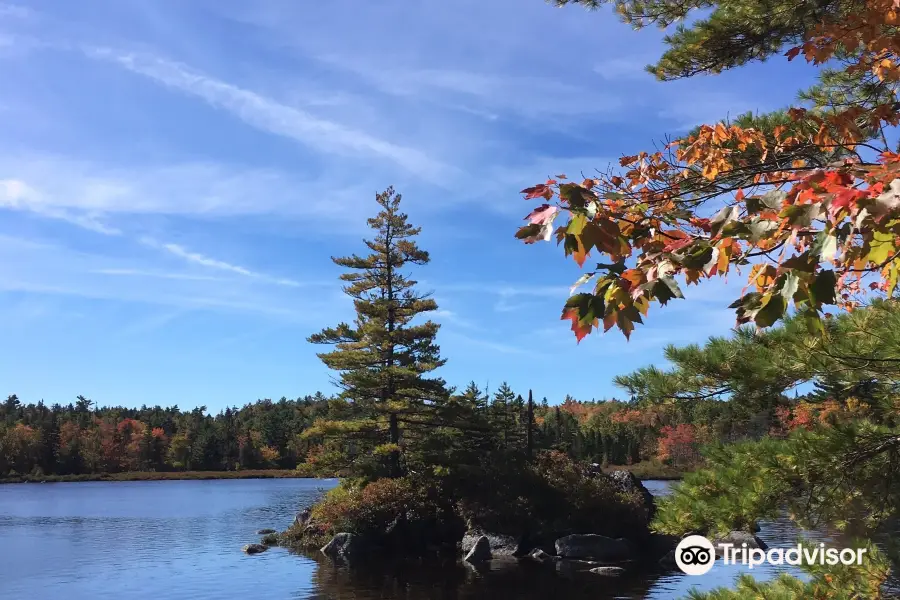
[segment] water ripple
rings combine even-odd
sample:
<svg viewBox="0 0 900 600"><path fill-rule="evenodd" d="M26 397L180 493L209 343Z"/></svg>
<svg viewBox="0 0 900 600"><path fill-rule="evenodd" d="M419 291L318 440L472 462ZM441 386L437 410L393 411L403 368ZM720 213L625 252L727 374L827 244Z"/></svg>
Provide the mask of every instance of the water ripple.
<svg viewBox="0 0 900 600"><path fill-rule="evenodd" d="M0 486L0 535L4 554L0 562L0 598L7 600L160 600L218 600L262 596L273 599L356 600L413 599L495 600L513 598L667 599L684 595L693 585L702 590L729 584L741 570L718 564L707 576L693 578L671 573L642 574L638 577L609 580L593 576L566 578L546 570L496 562L486 569L474 570L457 564L399 569L384 566L350 569L320 559L298 556L277 548L251 557L240 552L241 545L257 541L259 528L285 529L299 510L316 499L322 491L336 484L336 480L269 479L249 480L69 483ZM799 532L785 518L764 525L759 535L772 546L791 546ZM755 568L752 573L765 579L785 569L781 567ZM647 482L654 494L667 493L666 482Z"/></svg>

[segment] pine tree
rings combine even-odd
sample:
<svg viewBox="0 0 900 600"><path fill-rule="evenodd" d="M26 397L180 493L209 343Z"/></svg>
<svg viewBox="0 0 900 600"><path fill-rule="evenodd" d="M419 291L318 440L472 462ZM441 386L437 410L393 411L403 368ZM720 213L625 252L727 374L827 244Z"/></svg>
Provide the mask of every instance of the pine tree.
<svg viewBox="0 0 900 600"><path fill-rule="evenodd" d="M351 270L340 277L345 283L344 292L353 299L357 315L353 324L343 323L308 337L311 343L335 345L333 351L317 354L328 367L341 373L337 382L342 391L341 396L359 407L359 418L348 421L319 422L308 433L312 435L338 436L355 442L356 451L348 462L352 473L370 477L402 475L401 453L425 427L434 426L434 404L447 397L444 380L425 376L444 364L434 339L440 326L431 321L416 324L412 321L418 316L437 309L436 301L414 290L416 282L403 273L407 265L426 265L429 261L429 254L418 247L414 240L421 230L408 224L406 214L400 212L401 196L389 188L375 197L381 211L367 222L376 233L374 239L364 241L371 253L366 256L355 255L331 259L338 265Z"/></svg>
<svg viewBox="0 0 900 600"><path fill-rule="evenodd" d="M508 383L504 381L500 385L494 395L494 404L505 406L511 405L515 401L516 395L508 384Z"/></svg>
<svg viewBox="0 0 900 600"><path fill-rule="evenodd" d="M470 404L473 409L481 411L485 410L488 406L488 402L489 398L486 392L482 392L478 386L474 381L470 381L466 388L458 398L462 402Z"/></svg>
<svg viewBox="0 0 900 600"><path fill-rule="evenodd" d="M515 403L516 395L510 387L507 382L503 381L495 393L491 407L492 424L497 431L503 448L508 448L515 445L515 428L516 422Z"/></svg>
<svg viewBox="0 0 900 600"><path fill-rule="evenodd" d="M527 407L526 424L526 457L529 462L533 457L534 439L533 441L534 425L534 406L532 390L529 390Z"/></svg>

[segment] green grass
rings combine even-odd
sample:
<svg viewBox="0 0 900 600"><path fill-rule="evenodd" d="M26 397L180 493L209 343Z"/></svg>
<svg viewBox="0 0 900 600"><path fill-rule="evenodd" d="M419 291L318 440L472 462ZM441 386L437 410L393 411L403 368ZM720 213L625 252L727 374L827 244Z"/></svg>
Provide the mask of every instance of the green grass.
<svg viewBox="0 0 900 600"><path fill-rule="evenodd" d="M655 479L656 480L681 480L685 474L693 470L669 465L656 461L642 461L637 463L629 465L610 465L604 468L605 473L616 470L627 470L633 473L638 479L645 480Z"/></svg>
<svg viewBox="0 0 900 600"><path fill-rule="evenodd" d="M138 481L238 479L285 478L308 478L310 475L291 469L270 469L268 470L211 471L159 472L143 472L101 473L70 475L22 475L0 478L0 483L80 482L85 481Z"/></svg>

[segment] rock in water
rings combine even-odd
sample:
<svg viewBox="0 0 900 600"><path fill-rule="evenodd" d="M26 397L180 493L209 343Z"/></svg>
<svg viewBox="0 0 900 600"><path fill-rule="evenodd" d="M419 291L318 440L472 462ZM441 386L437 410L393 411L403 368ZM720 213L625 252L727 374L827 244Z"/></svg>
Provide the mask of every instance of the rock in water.
<svg viewBox="0 0 900 600"><path fill-rule="evenodd" d="M634 492L640 494L648 516L648 522L653 519L656 509L654 497L634 474L626 470L617 470L609 473L608 475L618 490L629 493Z"/></svg>
<svg viewBox="0 0 900 600"><path fill-rule="evenodd" d="M359 553L359 538L351 533L342 532L335 534L333 538L324 546L320 549L323 554L332 558L343 558L348 559Z"/></svg>
<svg viewBox="0 0 900 600"><path fill-rule="evenodd" d="M555 567L558 574L566 577L570 577L582 573L588 572L590 569L602 566L602 564L596 561L573 559L558 558L555 562Z"/></svg>
<svg viewBox="0 0 900 600"><path fill-rule="evenodd" d="M311 515L311 511L308 507L303 510L295 516L294 525L301 527L307 524L310 519Z"/></svg>
<svg viewBox="0 0 900 600"><path fill-rule="evenodd" d="M264 535L277 533L274 529L268 528L264 528L266 529L261 529L256 532L259 535Z"/></svg>
<svg viewBox="0 0 900 600"><path fill-rule="evenodd" d="M522 556L532 549L525 547L524 540L507 535L486 532L476 529L467 532L463 537L461 543L461 548L463 553L467 553L473 548L480 538L486 537L490 545L491 552L493 557L506 556Z"/></svg>
<svg viewBox="0 0 900 600"><path fill-rule="evenodd" d="M601 566L590 569L590 572L593 573L606 576L611 576L615 577L623 575L625 573L625 569L620 567L610 566Z"/></svg>
<svg viewBox="0 0 900 600"><path fill-rule="evenodd" d="M719 544L732 544L735 549L741 549L745 543L747 548L757 548L765 551L769 548L760 538L751 533L742 531L732 531L724 536L711 541L715 547L717 556L724 556L724 549L720 548Z"/></svg>
<svg viewBox="0 0 900 600"><path fill-rule="evenodd" d="M673 570L678 568L676 560L676 550L672 549L658 561L659 566L664 568Z"/></svg>
<svg viewBox="0 0 900 600"><path fill-rule="evenodd" d="M486 561L492 559L491 547L489 539L485 536L481 536L475 543L466 555L464 559L466 562L475 563Z"/></svg>
<svg viewBox="0 0 900 600"><path fill-rule="evenodd" d="M264 552L268 549L267 546L260 544L254 543L252 544L245 545L242 549L245 553L250 554L255 554L259 553Z"/></svg>
<svg viewBox="0 0 900 600"><path fill-rule="evenodd" d="M543 563L554 562L558 558L551 555L539 548L533 550L530 556L533 560L543 564Z"/></svg>
<svg viewBox="0 0 900 600"><path fill-rule="evenodd" d="M643 557L654 562L670 555L674 556L674 551L681 538L671 535L655 533L651 533L647 540L641 542L640 551Z"/></svg>
<svg viewBox="0 0 900 600"><path fill-rule="evenodd" d="M606 562L614 562L632 559L634 554L633 546L629 541L621 538L615 539L596 534L572 534L556 540L555 547L557 555L565 558L590 559Z"/></svg>

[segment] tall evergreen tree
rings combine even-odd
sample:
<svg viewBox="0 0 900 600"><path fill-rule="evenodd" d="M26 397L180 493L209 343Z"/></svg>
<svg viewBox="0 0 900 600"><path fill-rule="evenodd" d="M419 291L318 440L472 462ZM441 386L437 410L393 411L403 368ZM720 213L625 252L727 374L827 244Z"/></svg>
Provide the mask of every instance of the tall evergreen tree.
<svg viewBox="0 0 900 600"><path fill-rule="evenodd" d="M516 424L515 403L516 395L510 387L507 382L503 381L494 394L491 409L493 426L497 431L500 438L501 447L508 448L515 444L515 430Z"/></svg>
<svg viewBox="0 0 900 600"><path fill-rule="evenodd" d="M426 375L444 364L435 340L439 325L431 321L412 323L417 316L436 310L438 305L432 298L415 290L416 281L409 278L402 270L409 265L426 265L429 261L429 254L418 247L414 239L421 231L407 223L407 215L400 211L401 196L389 188L375 197L381 211L367 222L375 232L375 238L364 242L371 252L366 256L353 255L331 259L338 265L351 270L340 277L345 283L344 292L353 299L357 316L353 324L341 323L309 337L310 343L334 345L334 350L317 354L328 367L340 373L338 381L343 397L360 407L360 418L348 421L319 422L308 435L337 435L355 442L353 456L344 458L355 474L370 476L389 475L394 478L403 474L401 452L423 427L433 426L434 403L446 397L445 381ZM377 457L387 457L386 465Z"/></svg>
<svg viewBox="0 0 900 600"><path fill-rule="evenodd" d="M533 440L534 424L534 406L532 390L529 390L528 399L526 421L527 430L526 431L526 456L529 461L533 458L533 450L534 444Z"/></svg>

